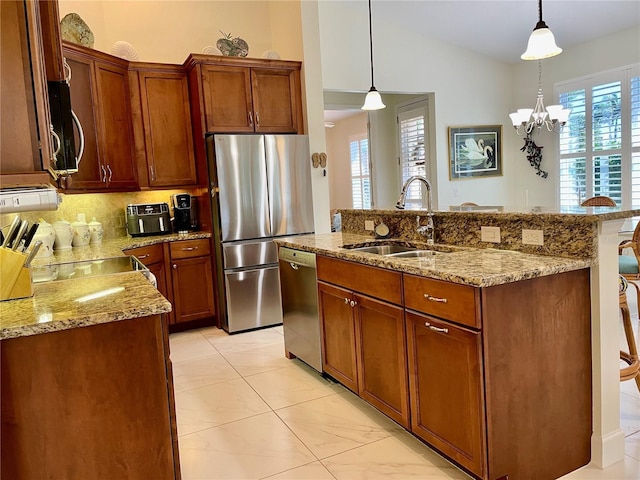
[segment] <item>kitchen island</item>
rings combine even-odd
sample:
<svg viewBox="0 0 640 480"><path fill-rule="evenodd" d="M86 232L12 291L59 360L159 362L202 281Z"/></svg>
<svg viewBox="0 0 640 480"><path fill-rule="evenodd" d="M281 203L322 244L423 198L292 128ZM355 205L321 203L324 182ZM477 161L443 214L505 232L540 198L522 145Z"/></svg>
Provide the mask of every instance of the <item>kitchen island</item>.
<svg viewBox="0 0 640 480"><path fill-rule="evenodd" d="M173 386L166 317L172 306L141 272L130 272L38 283L33 286L34 295L29 298L0 302L0 336L1 440L2 458L0 468L2 478L133 478L180 479ZM98 266L101 258L124 255L121 248L168 240L166 239L122 239L95 246L76 248L36 262L35 266L50 263L94 260Z"/></svg>
<svg viewBox="0 0 640 480"><path fill-rule="evenodd" d="M396 242L423 242L416 232L416 215L425 216L424 211L343 211L343 233L286 238L279 245L315 252L317 259L325 370L355 392L479 478L555 478L588 463L603 467L622 458L624 436L619 427L618 336L609 334L612 328L618 331L616 235L624 219L640 212L586 208L566 213L534 212L435 212L436 254L405 260L353 249L376 241L364 228L366 221L387 223ZM521 229L544 230L544 246L522 244ZM498 245L481 241L481 226L499 226L502 240ZM407 391L406 397L390 395L381 385L395 381L393 391ZM382 357L384 365L376 364L376 357ZM374 279L385 278L378 286Z"/></svg>

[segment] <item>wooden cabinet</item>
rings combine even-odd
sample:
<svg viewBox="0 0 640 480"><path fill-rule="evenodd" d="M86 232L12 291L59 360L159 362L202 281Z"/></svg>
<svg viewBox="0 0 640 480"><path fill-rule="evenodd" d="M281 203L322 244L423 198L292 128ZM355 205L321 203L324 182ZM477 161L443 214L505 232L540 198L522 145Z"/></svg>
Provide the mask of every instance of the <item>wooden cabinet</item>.
<svg viewBox="0 0 640 480"><path fill-rule="evenodd" d="M192 55L185 63L199 88L191 88L193 101L202 105L205 132L239 133L244 132L273 133L303 133L300 72L301 62L283 61L197 55Z"/></svg>
<svg viewBox="0 0 640 480"><path fill-rule="evenodd" d="M138 170L141 187L174 187L195 185L197 180L192 131L187 74L181 66L143 63L131 63L129 73L132 98L132 108Z"/></svg>
<svg viewBox="0 0 640 480"><path fill-rule="evenodd" d="M157 245L146 246L127 250L125 253L128 255L133 255L146 266L147 266L156 279L158 291L166 298L171 301L171 296L169 292L166 276L163 248L163 244L155 244Z"/></svg>
<svg viewBox="0 0 640 480"><path fill-rule="evenodd" d="M85 146L78 173L74 175L67 188L71 191L121 191L138 189L137 172L134 154L134 143L127 61L89 49L68 43L63 43L63 52L71 68L72 74L70 85L72 106L84 130ZM76 146L81 143L76 136Z"/></svg>
<svg viewBox="0 0 640 480"><path fill-rule="evenodd" d="M381 411L405 427L409 427L409 409L404 312L402 307L389 302L402 303L401 275L395 272L319 256L317 260L319 302L323 355L323 370L359 395Z"/></svg>
<svg viewBox="0 0 640 480"><path fill-rule="evenodd" d="M4 340L0 343L1 445L0 476L7 479L73 478L86 479L146 478L176 480L180 478L175 409L167 329L161 316L150 316Z"/></svg>
<svg viewBox="0 0 640 480"><path fill-rule="evenodd" d="M209 238L171 242L169 246L169 255L174 311L173 319L177 323L201 319L215 316L215 307L213 293L213 280Z"/></svg>
<svg viewBox="0 0 640 480"><path fill-rule="evenodd" d="M411 428L412 432L467 469L480 477L486 472L485 439L485 424L483 411L482 356L481 334L429 316L407 312L406 320L411 408Z"/></svg>
<svg viewBox="0 0 640 480"><path fill-rule="evenodd" d="M49 130L50 123L42 37L39 21L39 6L37 1L8 0L0 2L0 37L1 41L0 70L0 116L2 120L0 131L0 186L23 185L30 185L49 182L49 175L47 171L52 155Z"/></svg>

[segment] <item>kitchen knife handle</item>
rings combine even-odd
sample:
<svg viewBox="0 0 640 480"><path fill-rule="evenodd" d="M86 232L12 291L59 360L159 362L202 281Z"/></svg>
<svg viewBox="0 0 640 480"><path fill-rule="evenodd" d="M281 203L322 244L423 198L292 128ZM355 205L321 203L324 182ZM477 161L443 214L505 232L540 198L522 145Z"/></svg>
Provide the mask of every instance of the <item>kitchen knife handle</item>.
<svg viewBox="0 0 640 480"><path fill-rule="evenodd" d="M16 231L20 225L20 218L17 214L16 216L11 223L8 231L4 238L4 243L3 241L2 247L7 247L7 249L10 245L10 241L14 238L13 237L16 232Z"/></svg>
<svg viewBox="0 0 640 480"><path fill-rule="evenodd" d="M37 223L32 224L29 230L24 237L24 244L22 248L22 253L23 251L24 253L31 243L39 226L38 222Z"/></svg>
<svg viewBox="0 0 640 480"><path fill-rule="evenodd" d="M26 220L21 223L21 224L16 235L15 236L11 246L12 251L16 251L19 245L22 238L26 232L29 225L27 221Z"/></svg>
<svg viewBox="0 0 640 480"><path fill-rule="evenodd" d="M23 265L24 268L29 268L32 261L35 257L39 250L43 242L41 240L37 240L39 241L36 241L31 250L27 256Z"/></svg>

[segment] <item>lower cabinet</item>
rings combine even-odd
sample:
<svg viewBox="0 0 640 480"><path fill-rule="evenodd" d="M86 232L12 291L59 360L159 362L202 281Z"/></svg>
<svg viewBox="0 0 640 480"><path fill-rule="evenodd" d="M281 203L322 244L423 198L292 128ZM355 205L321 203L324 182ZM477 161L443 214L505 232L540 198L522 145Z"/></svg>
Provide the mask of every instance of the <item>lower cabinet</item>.
<svg viewBox="0 0 640 480"><path fill-rule="evenodd" d="M407 311L406 315L410 393L411 403L411 428L412 432L478 476L482 476L486 470L485 451L485 424L483 412L482 345L480 333L429 316L421 315Z"/></svg>
<svg viewBox="0 0 640 480"><path fill-rule="evenodd" d="M350 273L349 262L317 256L319 305L321 324L324 371L404 427L409 428L409 408L404 319L403 307L340 286L353 284L359 278L371 280L362 282L363 293L376 294L394 297L388 293L400 290L401 275L374 267L361 266ZM381 276L390 283L378 283ZM387 272L392 276L386 277Z"/></svg>
<svg viewBox="0 0 640 480"><path fill-rule="evenodd" d="M128 250L124 253L136 256L156 277L158 290L173 304L173 310L169 316L169 323L173 324L215 317L215 306L213 292L213 278L209 239L193 239L153 245Z"/></svg>
<svg viewBox="0 0 640 480"><path fill-rule="evenodd" d="M172 377L166 326L161 316L144 317L4 340L0 342L0 400L1 437L0 477L8 479L99 479L139 479L180 480L180 469Z"/></svg>
<svg viewBox="0 0 640 480"><path fill-rule="evenodd" d="M525 479L554 480L589 463L592 414L590 307L589 269L585 269L481 288L422 277L317 255L316 259L322 336L324 371L477 478L488 480Z"/></svg>

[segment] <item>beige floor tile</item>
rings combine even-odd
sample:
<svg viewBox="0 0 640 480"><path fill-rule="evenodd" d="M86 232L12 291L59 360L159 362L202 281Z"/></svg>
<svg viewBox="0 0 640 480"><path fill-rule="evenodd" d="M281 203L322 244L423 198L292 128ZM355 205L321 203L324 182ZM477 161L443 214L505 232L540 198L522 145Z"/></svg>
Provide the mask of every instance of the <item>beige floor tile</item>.
<svg viewBox="0 0 640 480"><path fill-rule="evenodd" d="M640 432L630 436L626 438L625 443L625 454L630 457L636 460L640 461Z"/></svg>
<svg viewBox="0 0 640 480"><path fill-rule="evenodd" d="M456 467L447 462L411 436L403 434L371 443L322 460L327 469L339 480L376 480L443 479L452 479L471 480L471 478Z"/></svg>
<svg viewBox="0 0 640 480"><path fill-rule="evenodd" d="M242 377L238 373L218 352L213 355L174 363L173 364L174 390L177 392L237 379Z"/></svg>
<svg viewBox="0 0 640 480"><path fill-rule="evenodd" d="M177 362L214 355L218 353L215 349L198 330L190 331L171 334L170 339L170 358L173 362Z"/></svg>
<svg viewBox="0 0 640 480"><path fill-rule="evenodd" d="M621 413L620 426L621 428L627 436L640 432L640 398L639 398L622 393L620 396L621 398Z"/></svg>
<svg viewBox="0 0 640 480"><path fill-rule="evenodd" d="M279 344L283 344L283 335L270 328L246 332L238 333L230 335L223 331L210 331L203 333L210 343L214 345L219 352L231 352L246 351L249 349L266 345Z"/></svg>
<svg viewBox="0 0 640 480"><path fill-rule="evenodd" d="M245 377L245 379L270 407L274 410L330 395L335 393L344 391L344 387L325 379L316 371L298 360L294 360L295 368L280 369Z"/></svg>
<svg viewBox="0 0 640 480"><path fill-rule="evenodd" d="M311 453L281 421L273 412L264 414L201 431L193 434L180 437L179 442L182 476L183 480L230 479L258 479L308 464L316 460Z"/></svg>
<svg viewBox="0 0 640 480"><path fill-rule="evenodd" d="M562 477L558 480L638 480L640 477L640 461L634 459L629 456L625 456L624 460L613 465L605 469L600 469L596 467L588 466L582 468Z"/></svg>
<svg viewBox="0 0 640 480"><path fill-rule="evenodd" d="M350 393L338 393L328 396L275 411L278 415L319 459L325 458L402 432L401 427L373 408Z"/></svg>
<svg viewBox="0 0 640 480"><path fill-rule="evenodd" d="M239 379L175 393L175 397L178 434L183 435L271 411L267 404L263 401L243 379Z"/></svg>
<svg viewBox="0 0 640 480"><path fill-rule="evenodd" d="M264 480L335 480L335 477L319 462L315 462L288 471L268 477L264 477Z"/></svg>
<svg viewBox="0 0 640 480"><path fill-rule="evenodd" d="M248 376L266 372L283 368L295 367L297 363L284 357L284 344L281 336L280 341L276 343L257 345L240 349L221 350L217 347L220 352L231 365L243 376Z"/></svg>

